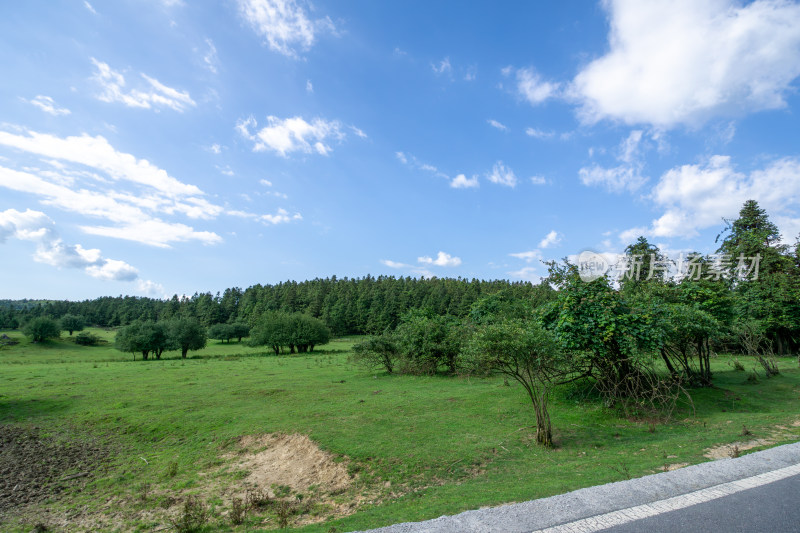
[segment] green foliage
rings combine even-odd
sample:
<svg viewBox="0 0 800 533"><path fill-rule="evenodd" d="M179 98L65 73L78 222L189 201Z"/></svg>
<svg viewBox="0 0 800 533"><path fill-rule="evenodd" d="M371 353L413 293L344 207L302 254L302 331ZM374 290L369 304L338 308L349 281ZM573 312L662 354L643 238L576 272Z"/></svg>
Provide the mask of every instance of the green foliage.
<svg viewBox="0 0 800 533"><path fill-rule="evenodd" d="M353 346L353 361L369 368L382 368L388 373L392 373L397 363L398 353L397 347L390 333L385 333L379 336L372 336L358 343Z"/></svg>
<svg viewBox="0 0 800 533"><path fill-rule="evenodd" d="M288 314L279 312L271 312L264 315L256 324L251 331L249 344L252 346L269 346L277 356L284 347L289 345L292 340L290 319Z"/></svg>
<svg viewBox="0 0 800 533"><path fill-rule="evenodd" d="M569 372L564 355L555 337L537 323L531 321L511 320L504 320L491 324L482 326L477 329L463 357L462 363L467 368L479 373L498 373L513 378L521 384L531 400L535 414L537 432L536 439L538 443L547 446L553 446L552 430L548 406L550 391L554 381Z"/></svg>
<svg viewBox="0 0 800 533"><path fill-rule="evenodd" d="M710 359L711 350L710 345L711 340L720 336L723 330L722 325L709 313L693 305L677 303L665 305L662 326L663 334L660 353L667 368L674 377L679 377L694 385L712 386L712 377Z"/></svg>
<svg viewBox="0 0 800 533"><path fill-rule="evenodd" d="M636 366L636 358L647 348L652 346L659 336L651 314L632 309L619 292L614 290L605 277L589 282L581 281L576 266L569 264L562 266L550 264L551 278L560 285L557 315L552 315L555 321L548 325L557 335L563 346L581 356L575 363L577 372L595 377L605 385L614 387L631 376Z"/></svg>
<svg viewBox="0 0 800 533"><path fill-rule="evenodd" d="M628 268L620 281L621 289L625 291L638 291L642 286L655 283L663 283L666 278L666 259L658 247L649 243L645 237L639 236L636 242L626 247L625 254L628 261Z"/></svg>
<svg viewBox="0 0 800 533"><path fill-rule="evenodd" d="M290 353L304 353L313 350L315 346L328 343L330 339L330 331L321 320L302 314L289 314L281 312L271 312L266 314L259 320L250 333L250 345L255 346L269 346L278 355L283 349L288 348Z"/></svg>
<svg viewBox="0 0 800 533"><path fill-rule="evenodd" d="M250 332L250 326L243 322L235 322L231 324L233 336L232 338L237 338L238 341L241 342L243 338L249 336Z"/></svg>
<svg viewBox="0 0 800 533"><path fill-rule="evenodd" d="M61 329L58 322L48 317L40 317L30 320L23 328L23 333L27 336L31 338L33 342L40 342L51 339L60 337Z"/></svg>
<svg viewBox="0 0 800 533"><path fill-rule="evenodd" d="M233 324L224 324L214 324L208 328L208 338L215 339L225 342L230 342L230 340L237 337Z"/></svg>
<svg viewBox="0 0 800 533"><path fill-rule="evenodd" d="M95 346L99 344L102 339L96 335L92 333L84 331L75 336L75 343L82 346Z"/></svg>
<svg viewBox="0 0 800 533"><path fill-rule="evenodd" d="M180 318L169 321L168 328L168 336L170 345L180 350L182 359L186 357L189 350L198 350L204 348L207 343L207 333L205 327L202 326L198 320L191 318Z"/></svg>
<svg viewBox="0 0 800 533"><path fill-rule="evenodd" d="M144 322L137 322L119 329L115 339L115 347L121 351L133 353L141 353L143 360L147 360L151 352L159 360L163 352L176 346L176 341L171 330L165 322L159 322L148 321Z"/></svg>
<svg viewBox="0 0 800 533"><path fill-rule="evenodd" d="M75 315L68 314L63 316L60 320L61 329L68 331L70 336L76 331L81 331L85 328L85 323L82 317Z"/></svg>
<svg viewBox="0 0 800 533"><path fill-rule="evenodd" d="M423 310L411 310L404 315L393 336L397 347L402 357L401 370L406 373L425 374L434 374L443 366L451 373L455 373L458 368L458 356L464 336L463 327L458 320L450 316L437 315L430 309Z"/></svg>

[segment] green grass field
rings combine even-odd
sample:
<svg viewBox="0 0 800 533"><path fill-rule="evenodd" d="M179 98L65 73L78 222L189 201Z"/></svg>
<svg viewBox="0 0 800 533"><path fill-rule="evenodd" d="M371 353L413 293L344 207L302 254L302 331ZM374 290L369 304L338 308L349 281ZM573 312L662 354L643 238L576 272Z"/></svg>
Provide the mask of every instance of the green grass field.
<svg viewBox="0 0 800 533"><path fill-rule="evenodd" d="M229 495L248 473L238 471L231 459L242 436L275 433L303 433L346 466L353 479L348 489L289 521L303 531L347 531L439 516L479 507L548 496L587 486L659 472L675 464L705 462L704 452L714 445L756 440L761 447L800 439L800 375L796 359L781 359L781 376L749 382L755 362L740 358L747 370L735 371L728 356L714 359L715 388L693 391L695 413L684 404L670 424L655 426L625 419L573 387L558 388L550 407L557 447L548 451L533 445L532 412L520 386L503 384L503 379L395 376L370 372L347 362L351 341L340 338L312 354L277 356L242 345L213 343L184 360L169 352L162 361L136 361L109 346L79 347L66 338L33 346L18 332L4 332L21 343L0 348L0 424L38 428L42 436L79 443L93 442L108 450L108 459L58 498L1 517L3 531L30 531L37 520L68 530L88 529L96 517L101 529L152 531L170 525L166 518L188 494L197 493L210 510L207 531L277 529L278 522L272 510L249 514L243 525L232 528ZM111 341L114 332L90 330ZM359 503L343 516L350 502ZM744 425L753 434L742 436Z"/></svg>

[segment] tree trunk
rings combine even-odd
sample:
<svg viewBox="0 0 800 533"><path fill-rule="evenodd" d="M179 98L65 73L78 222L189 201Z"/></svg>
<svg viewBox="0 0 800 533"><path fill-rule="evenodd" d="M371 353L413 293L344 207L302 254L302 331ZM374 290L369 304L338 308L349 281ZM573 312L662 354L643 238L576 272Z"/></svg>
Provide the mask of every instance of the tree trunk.
<svg viewBox="0 0 800 533"><path fill-rule="evenodd" d="M186 359L185 358L187 357L188 349L189 348L182 348L182 358Z"/></svg>

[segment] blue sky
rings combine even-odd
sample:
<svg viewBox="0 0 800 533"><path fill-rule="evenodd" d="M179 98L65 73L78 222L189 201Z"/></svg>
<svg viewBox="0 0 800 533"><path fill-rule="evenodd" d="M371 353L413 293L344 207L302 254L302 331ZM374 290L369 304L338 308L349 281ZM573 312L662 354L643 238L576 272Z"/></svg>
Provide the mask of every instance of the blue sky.
<svg viewBox="0 0 800 533"><path fill-rule="evenodd" d="M226 0L215 3L174 0L21 2L4 8L0 22L0 267L4 282L0 297L80 299L122 294L164 296L326 276L406 275L538 281L547 271L541 260L557 259L584 251L619 252L641 234L670 254L688 251L714 252L714 238L747 198L759 200L792 244L800 231L800 157L799 148L800 4L780 1L683 0L671 3L622 0L597 3L489 2Z"/></svg>

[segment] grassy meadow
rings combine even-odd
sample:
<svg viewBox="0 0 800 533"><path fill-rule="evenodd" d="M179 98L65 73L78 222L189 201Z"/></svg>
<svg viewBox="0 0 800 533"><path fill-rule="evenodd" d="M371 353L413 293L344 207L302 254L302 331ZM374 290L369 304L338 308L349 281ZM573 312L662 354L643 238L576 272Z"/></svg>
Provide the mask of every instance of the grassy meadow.
<svg viewBox="0 0 800 533"><path fill-rule="evenodd" d="M242 436L278 433L306 435L347 469L350 486L288 521L293 530L313 532L348 531L429 518L475 508L548 496L587 486L634 477L709 460L703 454L715 445L739 443L741 451L800 439L800 374L796 359L780 359L780 376L754 379L755 362L739 357L746 370L737 372L728 355L714 358L715 388L692 391L694 408L683 402L671 423L655 425L623 418L577 385L557 388L550 406L557 447L545 450L534 445L532 410L522 388L499 377L489 379L389 375L355 366L348 361L352 339L338 339L308 354L275 356L243 344L210 342L208 347L181 360L178 352L166 352L162 360L137 361L107 345L92 347L76 346L65 333L60 340L31 345L17 330L4 332L20 344L0 347L0 424L36 429L40 435L79 446L89 443L107 450L107 459L56 498L0 516L3 531L29 531L39 522L54 531L92 529L152 532L170 527L168 517L188 495L195 494L209 509L206 531L252 531L276 529L281 524L272 510L248 513L241 525L232 526L230 495L249 473L237 468L234 459ZM114 331L89 330L112 342ZM292 498L313 500L314 487Z"/></svg>

